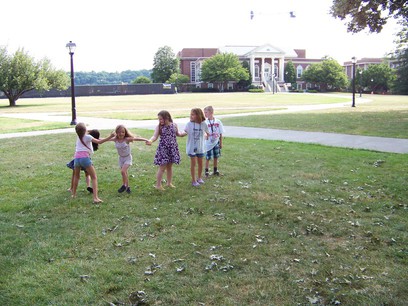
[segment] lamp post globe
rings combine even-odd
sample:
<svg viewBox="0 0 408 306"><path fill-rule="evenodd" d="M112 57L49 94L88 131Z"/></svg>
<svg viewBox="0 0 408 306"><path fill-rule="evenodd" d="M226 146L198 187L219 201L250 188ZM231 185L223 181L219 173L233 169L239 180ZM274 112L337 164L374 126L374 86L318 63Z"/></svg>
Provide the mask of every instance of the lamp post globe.
<svg viewBox="0 0 408 306"><path fill-rule="evenodd" d="M71 125L75 125L77 124L76 111L75 93L74 74L73 56L76 48L76 44L71 41L65 45L69 53L70 57L70 66L71 72L70 76L71 80L71 112L72 114Z"/></svg>

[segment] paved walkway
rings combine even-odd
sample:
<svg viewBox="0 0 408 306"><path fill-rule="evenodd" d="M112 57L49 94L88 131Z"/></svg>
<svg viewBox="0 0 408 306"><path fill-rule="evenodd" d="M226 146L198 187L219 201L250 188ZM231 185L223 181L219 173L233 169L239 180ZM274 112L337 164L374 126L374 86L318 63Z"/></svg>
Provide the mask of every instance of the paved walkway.
<svg viewBox="0 0 408 306"><path fill-rule="evenodd" d="M230 126L226 126L225 137L275 140L315 144L319 144L329 146L371 150L383 152L396 153L408 153L408 139L402 139L378 137L351 135L317 132L309 132L286 130L257 128ZM129 128L154 129L159 122L156 120L129 120L107 119L91 117L78 117L78 122L85 122L91 130L92 128L113 130L119 124L123 124ZM16 118L58 122L71 122L71 116L63 116L51 113L46 114L42 113L23 113L19 114L0 114L0 117L8 117ZM18 137L75 132L72 128L44 131L37 131L20 133L0 134L0 139ZM320 109L345 106L350 107L350 103L341 103L343 104L314 105L290 108L280 112L290 112L315 109ZM188 121L188 117L174 120L182 129ZM238 116L253 115L258 113L250 113L248 114L220 115L219 118L234 116ZM271 111L271 113L277 113L281 111ZM264 114L269 112L261 112Z"/></svg>

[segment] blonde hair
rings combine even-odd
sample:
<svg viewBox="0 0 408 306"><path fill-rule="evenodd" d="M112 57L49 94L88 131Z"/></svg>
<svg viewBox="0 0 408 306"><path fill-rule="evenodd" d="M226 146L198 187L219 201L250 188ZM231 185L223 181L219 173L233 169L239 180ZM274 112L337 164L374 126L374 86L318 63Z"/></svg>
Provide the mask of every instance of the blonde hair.
<svg viewBox="0 0 408 306"><path fill-rule="evenodd" d="M203 109L206 111L208 111L212 113L214 112L214 110L212 106L207 106Z"/></svg>

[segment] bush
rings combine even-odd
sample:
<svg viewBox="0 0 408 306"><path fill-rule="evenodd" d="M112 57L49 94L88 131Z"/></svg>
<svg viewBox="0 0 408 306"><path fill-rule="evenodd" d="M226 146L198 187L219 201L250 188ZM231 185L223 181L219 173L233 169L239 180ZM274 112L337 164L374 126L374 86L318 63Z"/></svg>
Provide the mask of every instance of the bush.
<svg viewBox="0 0 408 306"><path fill-rule="evenodd" d="M253 89L249 89L248 92L257 93L263 93L264 91L264 89L262 88L251 88Z"/></svg>

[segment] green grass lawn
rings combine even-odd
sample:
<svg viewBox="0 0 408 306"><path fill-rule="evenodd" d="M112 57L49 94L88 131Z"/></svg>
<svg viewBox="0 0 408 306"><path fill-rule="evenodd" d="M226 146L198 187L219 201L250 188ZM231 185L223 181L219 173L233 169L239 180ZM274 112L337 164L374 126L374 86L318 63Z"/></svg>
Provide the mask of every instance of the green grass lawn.
<svg viewBox="0 0 408 306"><path fill-rule="evenodd" d="M269 115L259 115L223 118L223 124L230 125L314 131L401 138L407 138L408 120L408 96L363 95L363 101L357 97L355 108L349 107L340 107L320 110L289 113L281 113L291 106L296 106L341 103L349 101L351 106L351 97L350 93L334 94L282 94L226 93L224 94L188 94L166 95L124 96L92 97L77 97L77 110L78 116L86 116L106 118L138 120L151 119L156 119L159 111L163 109L169 110L173 117L188 117L191 108L213 105L215 109L215 115L246 113L269 111ZM48 98L46 99L24 99L18 100L18 106L13 108L5 106L0 106L0 114L34 112L32 113L50 112L55 114L70 115L70 99L64 98ZM21 120L9 120L5 118L0 118L0 133L68 127L70 122L53 124Z"/></svg>
<svg viewBox="0 0 408 306"><path fill-rule="evenodd" d="M226 138L220 165L222 176L209 178L200 189L190 187L189 161L184 153L185 137L179 140L182 162L174 168L174 190L156 191L153 187L156 168L152 163L156 146L148 147L141 143L133 143L134 164L130 169L132 194L117 194L121 183L120 172L117 167L117 154L112 143L103 144L93 157L97 169L102 205L93 205L82 178L77 198L73 200L67 190L72 172L64 165L72 158L75 141L74 133L1 140L2 171L0 195L0 305L130 305L135 292L144 291L150 305L404 305L408 296L408 224L407 155L393 154L271 141ZM134 130L143 137L151 137L152 131Z"/></svg>

